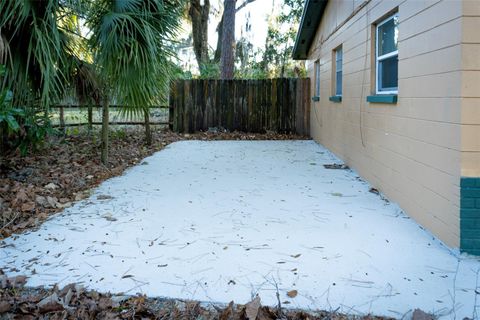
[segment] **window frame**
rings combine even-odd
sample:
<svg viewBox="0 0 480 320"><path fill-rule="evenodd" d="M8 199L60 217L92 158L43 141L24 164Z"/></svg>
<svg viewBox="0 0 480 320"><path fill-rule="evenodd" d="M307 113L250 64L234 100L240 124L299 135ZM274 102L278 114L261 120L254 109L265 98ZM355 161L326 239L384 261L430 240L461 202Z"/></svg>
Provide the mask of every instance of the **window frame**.
<svg viewBox="0 0 480 320"><path fill-rule="evenodd" d="M380 27L396 17L398 18L398 12L394 12L394 13L390 15L376 24L375 29L375 92L377 95L388 94L398 94L398 74L397 77L397 86L395 90L379 90L381 89L379 85L380 81L379 80L380 75L379 72L379 62L395 56L397 57L397 71L398 69L398 46L397 50L380 56L378 55L379 49L379 29Z"/></svg>
<svg viewBox="0 0 480 320"><path fill-rule="evenodd" d="M333 88L332 92L333 96L342 97L343 93L343 47L344 46L340 45L333 50L333 60L335 61L333 71ZM340 93L338 93L338 88L337 83L338 77L338 73L341 73L342 76L340 86ZM342 62L340 63L341 68L339 71L338 69L338 61ZM341 58L339 61L338 57L338 53L340 53Z"/></svg>
<svg viewBox="0 0 480 320"><path fill-rule="evenodd" d="M316 97L320 98L320 61L318 58L314 63L314 74L315 78L314 97Z"/></svg>

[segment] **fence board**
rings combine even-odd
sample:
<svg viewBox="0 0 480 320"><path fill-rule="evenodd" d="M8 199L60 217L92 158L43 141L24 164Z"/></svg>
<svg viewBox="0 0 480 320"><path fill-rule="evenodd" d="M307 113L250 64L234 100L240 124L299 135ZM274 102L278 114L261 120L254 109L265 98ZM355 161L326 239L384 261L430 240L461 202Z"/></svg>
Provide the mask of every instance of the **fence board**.
<svg viewBox="0 0 480 320"><path fill-rule="evenodd" d="M260 132L271 131L283 133L295 133L305 135L309 135L310 97L310 84L309 79L285 78L250 80L206 80L202 79L188 80L178 80L171 84L171 88L169 104L171 114L169 119L173 122L172 127L175 132L186 132L205 131L213 127L250 132Z"/></svg>

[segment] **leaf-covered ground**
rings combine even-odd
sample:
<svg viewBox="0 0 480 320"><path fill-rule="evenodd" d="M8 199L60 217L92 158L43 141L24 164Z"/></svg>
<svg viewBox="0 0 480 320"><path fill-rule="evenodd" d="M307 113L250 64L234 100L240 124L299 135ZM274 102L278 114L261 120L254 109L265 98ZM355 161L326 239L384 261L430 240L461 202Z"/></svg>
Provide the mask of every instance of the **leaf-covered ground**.
<svg viewBox="0 0 480 320"><path fill-rule="evenodd" d="M23 157L17 153L7 155L0 164L0 239L38 225L50 215L72 205L73 201L79 201L89 196L89 190L108 178L119 175L127 168L137 164L144 158L161 149L173 142L183 140L269 140L306 139L306 137L270 133L262 134L215 132L209 132L190 134L179 134L166 130L159 130L154 132L152 145L147 147L144 143L144 135L142 129L122 129L111 133L109 165L105 166L100 163L100 144L98 133L91 135L85 134L69 135L65 137L52 137L46 146L39 151Z"/></svg>
<svg viewBox="0 0 480 320"><path fill-rule="evenodd" d="M172 299L150 298L141 295L131 296L104 294L93 291L87 291L81 285L71 284L61 289L57 287L48 289L42 288L24 288L25 277L8 278L0 273L0 319L156 319L211 320L215 319L224 320L284 320L357 319L390 319L368 315L363 317L350 316L331 311L306 312L298 310L286 310L280 306L274 307L262 306L259 298L257 297L245 305L240 305L232 302L227 306L201 304L196 301L185 301Z"/></svg>

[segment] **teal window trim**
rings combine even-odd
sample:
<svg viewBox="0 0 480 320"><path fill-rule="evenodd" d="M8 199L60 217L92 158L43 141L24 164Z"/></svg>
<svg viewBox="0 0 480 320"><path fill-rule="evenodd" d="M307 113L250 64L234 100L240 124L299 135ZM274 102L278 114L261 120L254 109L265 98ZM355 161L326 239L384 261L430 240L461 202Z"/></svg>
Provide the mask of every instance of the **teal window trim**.
<svg viewBox="0 0 480 320"><path fill-rule="evenodd" d="M398 100L398 95L394 94L378 94L380 95L375 95L367 96L366 101L372 103L377 103L392 104L396 104Z"/></svg>
<svg viewBox="0 0 480 320"><path fill-rule="evenodd" d="M329 101L335 102L338 103L342 101L342 96L336 95L334 96L329 97Z"/></svg>
<svg viewBox="0 0 480 320"><path fill-rule="evenodd" d="M316 102L320 101L320 97L318 96L313 96L312 99L312 101Z"/></svg>

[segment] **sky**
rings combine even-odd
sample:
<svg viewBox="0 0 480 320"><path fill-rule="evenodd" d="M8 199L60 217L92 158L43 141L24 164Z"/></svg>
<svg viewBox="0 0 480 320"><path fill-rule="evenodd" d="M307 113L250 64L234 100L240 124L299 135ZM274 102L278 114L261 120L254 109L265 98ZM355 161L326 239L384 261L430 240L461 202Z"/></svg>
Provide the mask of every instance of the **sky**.
<svg viewBox="0 0 480 320"><path fill-rule="evenodd" d="M252 25L252 33L253 37L250 39L252 43L255 47L264 47L267 33L267 21L268 15L272 13L272 9L276 8L271 4L281 2L278 0L256 0L248 5L236 14L236 37L239 38L240 37L242 28L244 28L247 20L248 15L250 15L250 21ZM215 28L212 30L215 34L214 38L216 43L217 34L215 32ZM242 3L240 0L237 0L237 6Z"/></svg>

